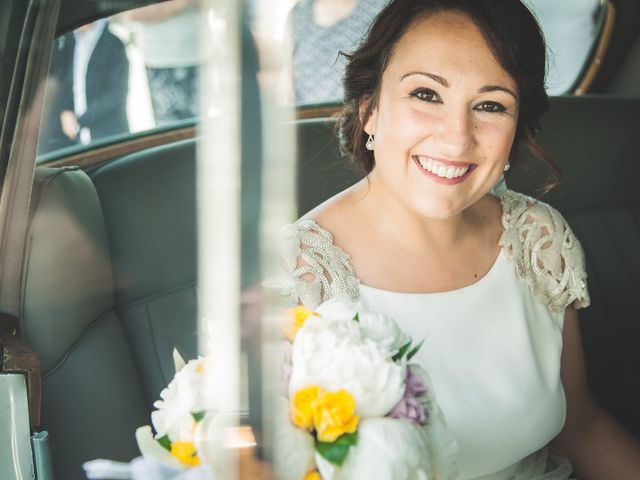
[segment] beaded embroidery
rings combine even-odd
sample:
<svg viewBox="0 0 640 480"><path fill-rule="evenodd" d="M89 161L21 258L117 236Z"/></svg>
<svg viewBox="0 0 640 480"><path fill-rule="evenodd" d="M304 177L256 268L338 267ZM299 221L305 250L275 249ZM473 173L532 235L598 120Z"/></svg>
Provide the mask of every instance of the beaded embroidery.
<svg viewBox="0 0 640 480"><path fill-rule="evenodd" d="M572 303L577 309L588 306L590 301L586 283L586 271L583 251L581 245L560 213L548 205L525 195L508 190L502 194L501 199L503 211L502 222L504 229L499 244L512 262L519 277L527 283L533 296L554 312L561 312Z"/></svg>
<svg viewBox="0 0 640 480"><path fill-rule="evenodd" d="M514 266L519 277L527 283L533 296L554 312L559 312L572 303L578 308L587 307L589 303L583 252L580 244L562 216L550 206L527 196L505 189L501 194L503 232L499 244ZM304 219L284 228L284 259L288 276L271 279L264 285L277 288L290 304L301 303L312 309L324 301L337 296L343 296L353 299L359 298L359 281L346 253L333 243L332 235L312 220Z"/></svg>
<svg viewBox="0 0 640 480"><path fill-rule="evenodd" d="M302 219L293 224L285 226L283 230L284 248L283 258L288 276L269 279L265 285L278 288L287 303L294 304L301 303L311 309L315 309L322 302L338 296L343 296L353 299L359 298L359 281L349 260L349 256L339 247L333 244L333 236L311 219Z"/></svg>

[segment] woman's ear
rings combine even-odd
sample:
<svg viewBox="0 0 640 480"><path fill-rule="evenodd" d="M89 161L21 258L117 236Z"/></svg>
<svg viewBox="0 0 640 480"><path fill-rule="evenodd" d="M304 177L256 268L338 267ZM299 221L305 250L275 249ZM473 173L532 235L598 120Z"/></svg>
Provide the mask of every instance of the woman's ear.
<svg viewBox="0 0 640 480"><path fill-rule="evenodd" d="M359 115L360 121L363 126L364 131L368 134L375 134L375 128L377 113L377 108L370 108L371 101L372 101L371 97L366 97L361 99L359 103Z"/></svg>

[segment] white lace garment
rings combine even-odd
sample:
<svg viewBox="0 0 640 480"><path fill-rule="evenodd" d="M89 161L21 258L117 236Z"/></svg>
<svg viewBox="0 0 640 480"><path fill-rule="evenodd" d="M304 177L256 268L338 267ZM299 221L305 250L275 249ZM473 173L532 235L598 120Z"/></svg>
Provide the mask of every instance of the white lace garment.
<svg viewBox="0 0 640 480"><path fill-rule="evenodd" d="M562 216L549 205L506 189L501 195L503 232L500 242L501 250L494 264L485 276L472 285L451 291L435 293L405 293L382 290L360 284L347 254L333 243L331 234L311 220L301 220L286 228L285 275L270 282L292 304L302 304L312 309L329 298L340 296L361 300L365 308L391 316L417 341L426 339L415 360L429 372L448 425L459 446L458 471L459 480L566 480L572 471L566 459L548 454L545 446L561 429L565 419L565 399L560 377L560 361L564 312L567 306L585 307L589 304L582 248Z"/></svg>

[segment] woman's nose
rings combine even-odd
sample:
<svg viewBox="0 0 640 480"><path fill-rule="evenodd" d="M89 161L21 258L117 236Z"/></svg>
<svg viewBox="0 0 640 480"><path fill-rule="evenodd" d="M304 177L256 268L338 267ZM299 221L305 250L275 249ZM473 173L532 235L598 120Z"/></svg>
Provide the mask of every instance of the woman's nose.
<svg viewBox="0 0 640 480"><path fill-rule="evenodd" d="M438 131L438 141L441 154L445 155L450 158L457 158L463 156L469 149L473 141L473 124L470 111L464 109L454 110L452 109L443 116L440 121L440 127Z"/></svg>

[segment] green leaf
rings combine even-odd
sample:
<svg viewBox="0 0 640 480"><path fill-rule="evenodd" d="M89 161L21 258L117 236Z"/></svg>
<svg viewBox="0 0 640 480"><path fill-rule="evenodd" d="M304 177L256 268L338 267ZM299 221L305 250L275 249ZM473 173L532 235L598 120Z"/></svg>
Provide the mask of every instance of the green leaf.
<svg viewBox="0 0 640 480"><path fill-rule="evenodd" d="M404 355L410 347L411 345L411 341L409 341L398 350L398 351L392 358L393 361L397 361L401 360Z"/></svg>
<svg viewBox="0 0 640 480"><path fill-rule="evenodd" d="M159 444L164 448L169 451L171 451L171 442L168 436L168 435L163 436L163 437L156 439Z"/></svg>
<svg viewBox="0 0 640 480"><path fill-rule="evenodd" d="M353 318L353 319L355 322L359 322L360 321L359 318L359 313L357 312Z"/></svg>
<svg viewBox="0 0 640 480"><path fill-rule="evenodd" d="M320 455L330 462L336 465L341 466L344 462L351 446L355 446L357 443L357 432L349 434L344 434L339 437L333 442L329 443L317 441L316 445L316 449Z"/></svg>
<svg viewBox="0 0 640 480"><path fill-rule="evenodd" d="M425 338L423 338L418 345L413 348L407 355L407 361L411 360L411 359L419 350L422 346L425 340Z"/></svg>
<svg viewBox="0 0 640 480"><path fill-rule="evenodd" d="M200 412L191 413L193 418L196 422L200 422L203 419L206 414L205 410Z"/></svg>

